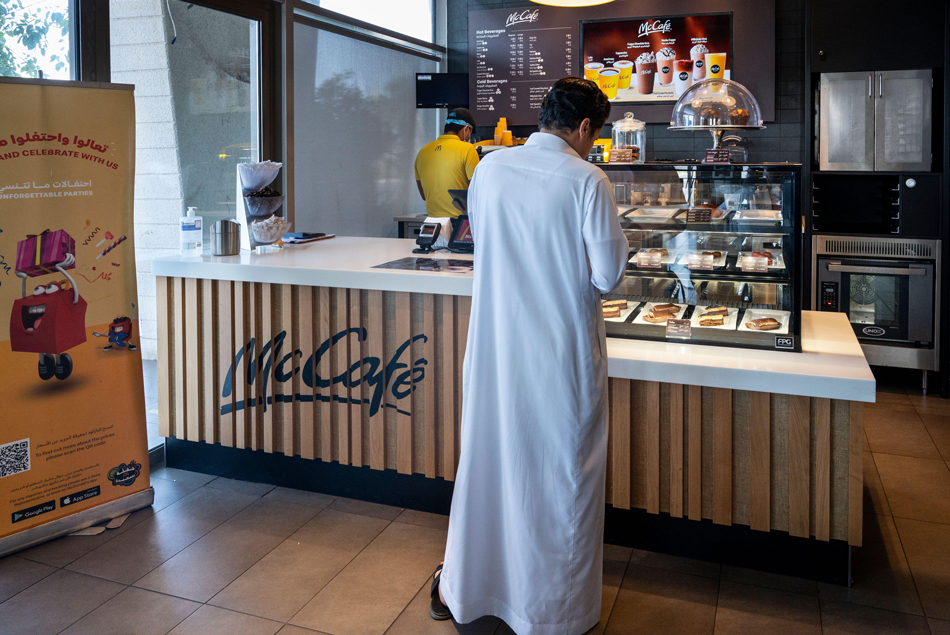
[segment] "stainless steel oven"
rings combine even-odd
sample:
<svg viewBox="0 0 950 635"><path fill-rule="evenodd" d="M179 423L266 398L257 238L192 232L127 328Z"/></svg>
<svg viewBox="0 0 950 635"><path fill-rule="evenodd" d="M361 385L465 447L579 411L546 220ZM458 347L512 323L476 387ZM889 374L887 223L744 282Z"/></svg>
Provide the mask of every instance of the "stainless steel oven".
<svg viewBox="0 0 950 635"><path fill-rule="evenodd" d="M938 349L940 269L940 240L871 237L815 236L813 240L814 265L813 270L813 305L816 310L846 313L862 346L869 364L938 371Z"/></svg>

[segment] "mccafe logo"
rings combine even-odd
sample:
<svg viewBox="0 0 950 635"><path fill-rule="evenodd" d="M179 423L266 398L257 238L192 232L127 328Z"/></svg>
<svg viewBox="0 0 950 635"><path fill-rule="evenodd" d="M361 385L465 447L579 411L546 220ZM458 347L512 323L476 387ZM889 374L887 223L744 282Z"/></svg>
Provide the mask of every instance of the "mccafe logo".
<svg viewBox="0 0 950 635"><path fill-rule="evenodd" d="M506 23L506 27L521 23L529 23L536 22L539 18L539 9L532 10L526 10L519 12L512 13L507 19Z"/></svg>
<svg viewBox="0 0 950 635"><path fill-rule="evenodd" d="M696 60L695 62L695 66L698 68L702 68L704 66L704 62L701 60Z"/></svg>
<svg viewBox="0 0 950 635"><path fill-rule="evenodd" d="M671 20L664 21L656 20L652 22L647 21L641 24L638 30L638 37L644 37L653 33L666 33L671 31Z"/></svg>
<svg viewBox="0 0 950 635"><path fill-rule="evenodd" d="M247 357L246 385L253 388L257 381L261 381L261 397L258 403L253 390L245 390L247 406L262 405L266 413L268 405L277 402L311 402L315 399L326 402L363 403L361 398L348 399L345 395L330 395L328 389L333 385L357 387L364 383L371 387L369 416L374 416L381 407L392 408L402 414L411 414L398 408L397 402L410 397L411 393L425 378L426 358L420 358L409 363L401 361L413 342L419 340L426 342L428 338L424 335L416 335L400 345L386 365L378 357L365 357L352 363L348 369L334 377L321 377L317 370L321 361L335 345L340 347L338 353L346 358L347 339L354 336L359 343L367 340L366 328L350 328L334 335L326 340L304 360L304 353L300 350L283 350L288 337L286 331L280 332L273 341L265 343L258 354L255 338L251 338L245 347L238 352L225 378L221 396L226 399L230 398L233 388L233 379L237 374L242 358ZM318 388L321 394L314 396L312 390L296 394L267 395L272 380L285 385L298 373L307 389ZM232 404L221 405L220 415L232 412ZM243 401L233 405L236 411L247 407Z"/></svg>
<svg viewBox="0 0 950 635"><path fill-rule="evenodd" d="M669 73L671 69L670 68L669 66L665 66L661 68L661 71L664 73Z"/></svg>
<svg viewBox="0 0 950 635"><path fill-rule="evenodd" d="M719 73L720 71L720 66L714 64L710 69L712 73Z"/></svg>
<svg viewBox="0 0 950 635"><path fill-rule="evenodd" d="M686 72L680 72L678 77L681 81L685 81L689 78L689 74Z"/></svg>

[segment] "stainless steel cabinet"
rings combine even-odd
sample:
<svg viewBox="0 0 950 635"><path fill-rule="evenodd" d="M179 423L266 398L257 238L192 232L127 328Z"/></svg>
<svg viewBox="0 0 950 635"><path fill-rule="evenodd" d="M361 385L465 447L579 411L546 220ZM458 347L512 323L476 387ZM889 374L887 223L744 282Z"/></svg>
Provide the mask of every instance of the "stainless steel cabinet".
<svg viewBox="0 0 950 635"><path fill-rule="evenodd" d="M932 80L931 70L844 73L830 73L821 75L819 130L819 147L820 169L831 171L929 171L931 167Z"/></svg>

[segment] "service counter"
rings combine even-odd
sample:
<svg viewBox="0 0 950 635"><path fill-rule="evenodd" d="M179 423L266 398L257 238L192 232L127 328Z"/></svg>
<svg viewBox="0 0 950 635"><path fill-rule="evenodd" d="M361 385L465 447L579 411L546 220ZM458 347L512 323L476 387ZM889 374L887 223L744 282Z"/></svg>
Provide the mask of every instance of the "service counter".
<svg viewBox="0 0 950 635"><path fill-rule="evenodd" d="M411 256L412 240L341 237L266 254L243 253L232 257L164 258L152 262L157 277L160 429L162 436L313 459L452 480L458 462L461 376L472 293L471 273L374 269L376 265ZM842 314L802 313L802 353L754 350L608 338L610 413L607 502L615 507L785 532L789 535L862 544L862 403L875 401L875 381L847 319ZM472 257L441 253L429 257L463 259Z"/></svg>

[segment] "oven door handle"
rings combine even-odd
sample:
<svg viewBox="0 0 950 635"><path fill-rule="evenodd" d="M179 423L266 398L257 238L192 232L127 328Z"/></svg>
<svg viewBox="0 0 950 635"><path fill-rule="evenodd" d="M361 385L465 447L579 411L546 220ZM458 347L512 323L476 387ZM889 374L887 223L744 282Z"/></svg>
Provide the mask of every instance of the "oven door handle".
<svg viewBox="0 0 950 635"><path fill-rule="evenodd" d="M927 269L920 267L897 268L891 267L857 266L847 265L843 265L839 263L828 263L828 270L834 272L855 273L862 274L885 275L916 276L923 276L927 274Z"/></svg>

